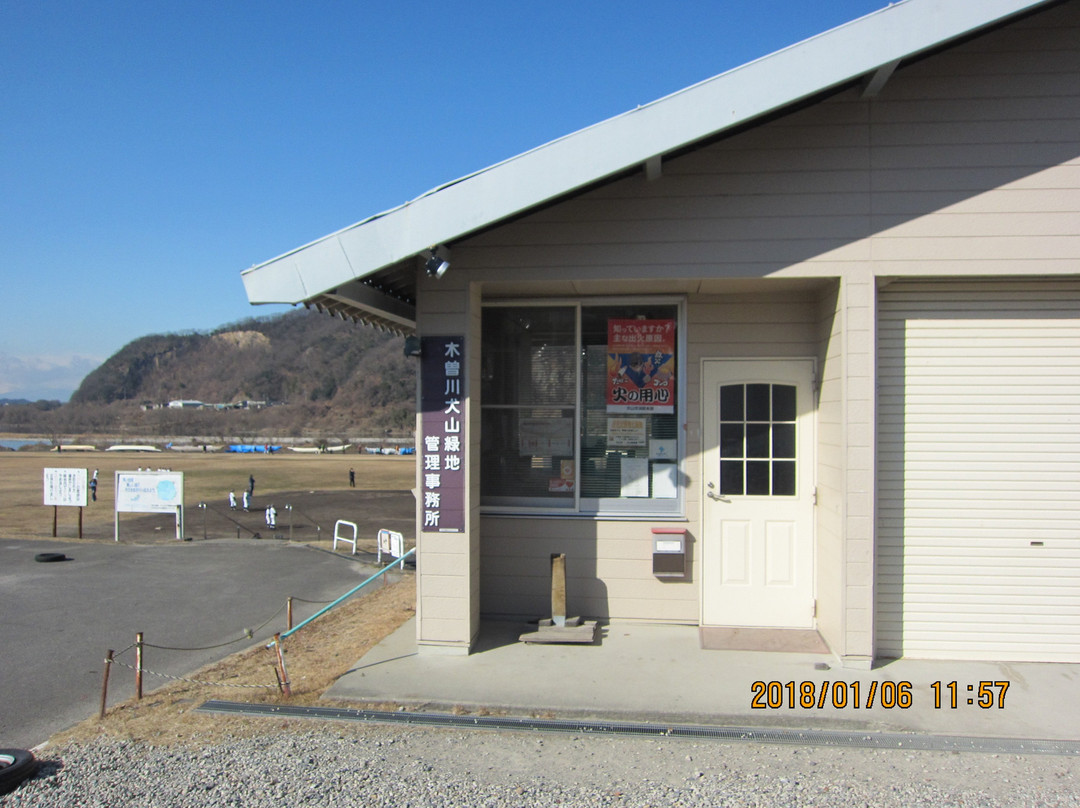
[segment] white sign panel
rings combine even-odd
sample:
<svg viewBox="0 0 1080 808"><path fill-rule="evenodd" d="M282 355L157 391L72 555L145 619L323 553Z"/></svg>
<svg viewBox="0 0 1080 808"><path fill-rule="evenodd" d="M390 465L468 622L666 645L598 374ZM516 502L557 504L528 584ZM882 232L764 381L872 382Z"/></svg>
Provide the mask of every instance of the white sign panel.
<svg viewBox="0 0 1080 808"><path fill-rule="evenodd" d="M87 506L88 473L86 468L44 468L44 505L63 506L76 506L83 507Z"/></svg>
<svg viewBox="0 0 1080 808"><path fill-rule="evenodd" d="M652 467L652 497L658 499L672 499L678 496L677 484L677 463L654 463Z"/></svg>
<svg viewBox="0 0 1080 808"><path fill-rule="evenodd" d="M673 439L650 439L649 444L649 460L660 460L675 461L677 458L677 440Z"/></svg>
<svg viewBox="0 0 1080 808"><path fill-rule="evenodd" d="M646 418L627 418L607 418L607 448L624 447L644 447L646 443Z"/></svg>
<svg viewBox="0 0 1080 808"><path fill-rule="evenodd" d="M183 472L116 472L116 512L159 513L175 513L178 506L183 505Z"/></svg>
<svg viewBox="0 0 1080 808"><path fill-rule="evenodd" d="M649 490L648 459L640 459L623 457L621 461L621 497L649 497Z"/></svg>

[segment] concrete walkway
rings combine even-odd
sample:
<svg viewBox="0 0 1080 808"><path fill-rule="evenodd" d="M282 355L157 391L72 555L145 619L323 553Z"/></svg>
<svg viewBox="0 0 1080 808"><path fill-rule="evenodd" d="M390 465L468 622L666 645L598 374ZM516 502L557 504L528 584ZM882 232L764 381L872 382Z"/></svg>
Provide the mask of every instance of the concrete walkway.
<svg viewBox="0 0 1080 808"><path fill-rule="evenodd" d="M603 627L601 640L592 645L541 645L520 643L517 636L532 629L525 623L483 622L477 647L468 657L416 652L415 624L411 621L374 648L328 691L324 699L354 706L392 703L445 712L459 707L471 712L490 710L531 717L655 721L749 727L890 732L1023 739L1080 740L1080 665L899 660L868 671L844 669L832 655L701 650L696 627L620 624ZM979 707L981 684L983 701L991 706Z"/></svg>

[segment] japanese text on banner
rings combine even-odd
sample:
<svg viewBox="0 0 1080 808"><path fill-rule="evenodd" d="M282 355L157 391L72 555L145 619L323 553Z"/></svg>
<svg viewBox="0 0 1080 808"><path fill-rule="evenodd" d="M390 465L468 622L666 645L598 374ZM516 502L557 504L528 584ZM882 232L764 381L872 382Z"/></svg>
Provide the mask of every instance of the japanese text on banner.
<svg viewBox="0 0 1080 808"><path fill-rule="evenodd" d="M464 418L463 414L464 342L462 336L448 337L424 337L421 342L422 445L421 450L422 530L436 532L462 532L464 528Z"/></svg>

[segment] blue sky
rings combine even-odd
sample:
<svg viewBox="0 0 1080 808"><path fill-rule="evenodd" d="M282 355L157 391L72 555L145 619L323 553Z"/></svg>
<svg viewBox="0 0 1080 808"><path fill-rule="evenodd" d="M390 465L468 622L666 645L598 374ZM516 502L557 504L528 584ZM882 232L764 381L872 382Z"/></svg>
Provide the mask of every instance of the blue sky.
<svg viewBox="0 0 1080 808"><path fill-rule="evenodd" d="M150 333L202 330L287 308L249 306L240 279L240 271L407 200L441 184L685 87L887 5L887 0L714 0L710 2L505 2L201 2L62 2L11 0L0 5L0 299L0 397L66 398L86 373L129 341Z"/></svg>

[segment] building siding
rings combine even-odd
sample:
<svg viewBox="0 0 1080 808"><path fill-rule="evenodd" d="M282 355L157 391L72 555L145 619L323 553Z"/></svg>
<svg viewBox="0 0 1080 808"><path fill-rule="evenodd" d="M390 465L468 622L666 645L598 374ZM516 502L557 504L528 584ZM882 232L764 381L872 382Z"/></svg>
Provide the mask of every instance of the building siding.
<svg viewBox="0 0 1080 808"><path fill-rule="evenodd" d="M768 123L665 161L661 178L648 182L642 173L624 177L453 244L453 269L442 281L421 283L421 332L469 332L478 347L478 310L481 299L680 294L687 296L687 402L686 513L693 563L687 584L652 579L650 522L612 520L516 518L479 514L475 473L470 523L475 564L457 574L463 604L437 601L452 617L425 610L425 621L476 621L476 612L539 617L549 610L549 553L567 551L570 607L592 617L693 623L699 619L700 574L694 548L701 535L699 359L710 356L814 356L819 364L817 559L818 626L835 651L854 663L872 658L874 638L876 483L876 302L879 289L898 277L1035 277L1079 274L1080 259L1080 4L1072 1L899 69L876 98L863 98L856 87ZM473 400L470 418L472 457L479 457L478 408ZM445 582L431 580L432 599L445 597Z"/></svg>
<svg viewBox="0 0 1080 808"><path fill-rule="evenodd" d="M687 459L682 468L690 483L686 491L686 523L689 549L691 573L685 581L655 578L652 573L652 526L670 524L672 520L622 520L556 517L541 518L482 516L481 610L487 615L544 617L550 609L550 554L567 553L568 608L591 618L673 622L695 624L700 621L700 429L699 370L701 358L719 356L816 357L820 347L817 292L775 295L690 296L687 308Z"/></svg>

